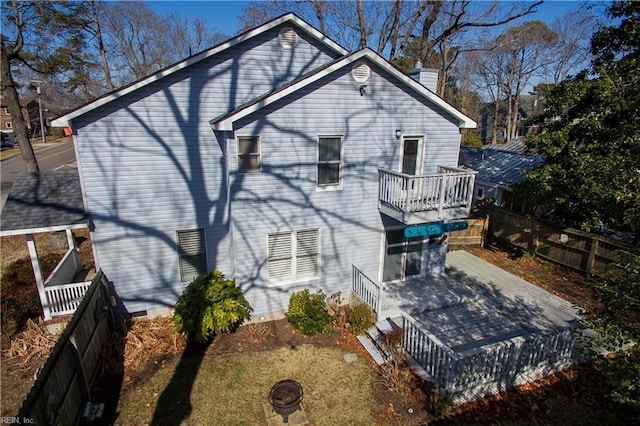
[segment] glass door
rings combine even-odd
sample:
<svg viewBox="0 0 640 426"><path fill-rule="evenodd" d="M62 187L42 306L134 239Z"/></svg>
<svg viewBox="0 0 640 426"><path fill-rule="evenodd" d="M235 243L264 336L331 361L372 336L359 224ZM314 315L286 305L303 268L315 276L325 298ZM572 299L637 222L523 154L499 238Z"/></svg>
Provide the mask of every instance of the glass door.
<svg viewBox="0 0 640 426"><path fill-rule="evenodd" d="M422 254L424 241L420 238L413 238L409 239L404 236L404 229L397 229L395 230L387 230L385 234L385 250L383 264L383 274L382 281L386 282L400 280L410 277L420 275L422 266Z"/></svg>

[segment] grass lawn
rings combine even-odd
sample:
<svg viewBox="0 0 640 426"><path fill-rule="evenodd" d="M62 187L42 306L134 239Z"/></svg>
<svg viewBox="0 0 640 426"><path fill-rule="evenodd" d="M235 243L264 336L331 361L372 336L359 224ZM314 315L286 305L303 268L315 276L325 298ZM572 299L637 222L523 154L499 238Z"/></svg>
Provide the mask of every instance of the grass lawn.
<svg viewBox="0 0 640 426"><path fill-rule="evenodd" d="M342 359L346 351L336 348L326 348L307 344L293 347L285 347L267 352L208 355L202 357L188 356L167 365L146 381L121 398L117 424L176 424L180 423L198 425L206 424L227 425L266 424L263 404L268 401L268 394L272 385L281 380L288 379L296 380L303 386L304 394L303 406L310 423L314 425L364 425L377 424L372 415L376 407L370 388L372 369L361 356L353 364L348 364ZM182 374L180 370L189 371L191 374Z"/></svg>

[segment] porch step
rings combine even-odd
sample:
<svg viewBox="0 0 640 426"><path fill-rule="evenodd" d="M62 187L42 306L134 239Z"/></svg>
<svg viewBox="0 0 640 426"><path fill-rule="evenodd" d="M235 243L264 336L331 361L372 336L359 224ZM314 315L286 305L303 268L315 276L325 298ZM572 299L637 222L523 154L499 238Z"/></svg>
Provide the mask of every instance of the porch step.
<svg viewBox="0 0 640 426"><path fill-rule="evenodd" d="M385 318L379 321L372 327L368 330L366 335L360 335L356 337L367 350L378 365L385 364L390 355L389 351L387 350L384 338L385 335L392 331L401 329L402 317L397 317L395 318Z"/></svg>
<svg viewBox="0 0 640 426"><path fill-rule="evenodd" d="M386 363L386 360L383 354L379 351L377 347L373 342L371 338L367 335L358 335L357 338L358 340L363 346L378 365L382 365Z"/></svg>

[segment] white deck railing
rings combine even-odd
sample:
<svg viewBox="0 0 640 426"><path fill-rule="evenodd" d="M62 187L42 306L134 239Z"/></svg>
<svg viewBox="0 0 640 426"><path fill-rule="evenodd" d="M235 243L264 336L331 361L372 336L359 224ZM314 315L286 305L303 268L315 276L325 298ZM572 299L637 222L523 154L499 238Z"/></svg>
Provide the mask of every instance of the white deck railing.
<svg viewBox="0 0 640 426"><path fill-rule="evenodd" d="M380 313L382 293L381 287L374 281L369 278L356 267L352 265L352 291L373 309L376 314Z"/></svg>
<svg viewBox="0 0 640 426"><path fill-rule="evenodd" d="M49 320L53 317L70 314L74 312L79 305L91 282L82 282L74 283L72 282L75 277L83 268L83 264L78 251L76 248L70 248L44 283L44 287L40 293L44 295L41 299L41 303L45 320Z"/></svg>
<svg viewBox="0 0 640 426"><path fill-rule="evenodd" d="M379 169L379 199L382 204L403 212L419 212L431 210L437 210L439 214L444 209L462 207L470 207L472 201L475 172L448 167L439 167L439 173L430 175L420 175L416 176Z"/></svg>
<svg viewBox="0 0 640 426"><path fill-rule="evenodd" d="M466 401L485 395L499 392L517 384L522 384L543 377L571 364L574 344L573 331L568 328L556 328L516 337L459 353L450 349L432 334L422 329L409 315L403 314L403 346L406 353L424 370L431 380L438 384L456 402Z"/></svg>
<svg viewBox="0 0 640 426"><path fill-rule="evenodd" d="M52 317L70 314L75 312L75 311L80 304L86 292L91 284L91 280L86 282L72 283L52 286L45 289L46 299L46 307Z"/></svg>

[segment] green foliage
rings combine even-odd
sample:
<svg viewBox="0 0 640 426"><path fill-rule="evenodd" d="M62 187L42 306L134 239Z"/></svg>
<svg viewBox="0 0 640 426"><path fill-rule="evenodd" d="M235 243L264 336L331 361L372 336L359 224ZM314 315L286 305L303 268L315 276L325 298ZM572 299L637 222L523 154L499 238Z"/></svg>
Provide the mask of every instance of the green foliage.
<svg viewBox="0 0 640 426"><path fill-rule="evenodd" d="M307 288L299 292L295 292L291 295L286 316L291 324L305 335L310 336L319 333L330 331L329 325L332 319L326 309L326 295L321 291L311 294Z"/></svg>
<svg viewBox="0 0 640 426"><path fill-rule="evenodd" d="M365 332L375 324L376 320L375 312L366 304L361 302L352 303L349 315L350 330L354 333L359 334Z"/></svg>
<svg viewBox="0 0 640 426"><path fill-rule="evenodd" d="M205 342L216 334L234 331L245 319L250 319L250 313L253 309L244 297L242 289L235 284L235 280L226 279L220 271L215 270L207 275L197 277L187 286L177 302L173 319L175 330L185 334L190 338L198 342Z"/></svg>
<svg viewBox="0 0 640 426"><path fill-rule="evenodd" d="M466 129L463 134L462 142L461 142L463 145L477 147L482 147L483 145L481 138L478 136L477 132L467 129Z"/></svg>
<svg viewBox="0 0 640 426"><path fill-rule="evenodd" d="M590 314L583 325L599 333L601 337L590 343L616 353L614 358L600 358L591 353L594 358L607 378L612 389L611 394L613 399L634 409L640 411L640 347L640 292L640 257L628 256L628 261L624 264L612 269L609 273L596 275L590 279L589 283L602 306L599 310Z"/></svg>
<svg viewBox="0 0 640 426"><path fill-rule="evenodd" d="M15 333L22 330L29 319L35 319L43 315L31 262L29 257L25 257L8 265L3 272L1 282L2 319L3 327L6 325L10 330L4 330ZM39 257L40 263L44 277L48 277L64 255L56 253L49 253Z"/></svg>
<svg viewBox="0 0 640 426"><path fill-rule="evenodd" d="M630 229L640 236L640 131L638 125L640 115L640 2L614 2L609 9L610 15L618 20L620 26L604 28L592 38L592 50L597 56L590 68L554 87L546 100L545 112L533 121L541 126L541 133L527 139L527 145L545 156L545 163L535 168L524 183L516 188L519 196L540 213L562 219L565 223L587 229L604 224Z"/></svg>

